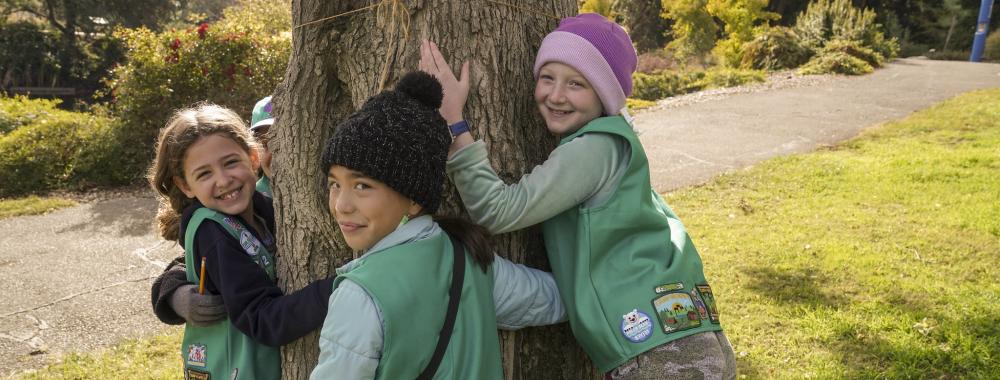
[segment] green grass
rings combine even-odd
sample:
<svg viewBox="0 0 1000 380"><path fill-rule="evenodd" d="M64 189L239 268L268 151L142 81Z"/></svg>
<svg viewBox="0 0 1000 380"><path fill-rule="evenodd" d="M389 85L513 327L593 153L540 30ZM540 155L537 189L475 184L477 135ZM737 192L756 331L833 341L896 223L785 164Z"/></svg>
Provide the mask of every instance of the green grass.
<svg viewBox="0 0 1000 380"><path fill-rule="evenodd" d="M54 197L48 197L44 198L36 196L29 196L24 198L12 199L0 199L0 219L19 216L41 214L58 209L68 207L75 206L77 203L71 200Z"/></svg>
<svg viewBox="0 0 1000 380"><path fill-rule="evenodd" d="M182 329L178 329L176 332L160 335L150 339L126 341L106 350L93 353L78 354L74 353L65 356L57 363L37 371L19 375L16 379L27 380L70 379L103 379L170 380L183 379L180 351Z"/></svg>
<svg viewBox="0 0 1000 380"><path fill-rule="evenodd" d="M667 202L680 214L704 258L707 274L719 297L724 326L737 352L740 373L752 378L1000 378L1000 196L1000 89L963 95L906 118L869 131L858 138L823 151L771 160L744 171L723 176L707 185L666 195Z"/></svg>
<svg viewBox="0 0 1000 380"><path fill-rule="evenodd" d="M707 273L719 298L723 324L736 350L741 378L1000 378L1000 269L1000 89L964 95L898 122L885 125L829 150L772 160L745 171L723 176L705 186L681 190L665 197L685 222L704 259ZM131 341L101 353L68 356L59 363L22 379L180 378L179 333L144 341Z"/></svg>

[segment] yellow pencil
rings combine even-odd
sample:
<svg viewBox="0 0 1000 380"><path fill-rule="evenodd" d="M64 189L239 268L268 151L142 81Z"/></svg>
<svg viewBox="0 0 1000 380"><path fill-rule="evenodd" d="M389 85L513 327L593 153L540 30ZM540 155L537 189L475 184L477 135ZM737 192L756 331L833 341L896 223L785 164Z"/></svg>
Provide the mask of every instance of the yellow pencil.
<svg viewBox="0 0 1000 380"><path fill-rule="evenodd" d="M201 264L199 280L199 294L204 294L205 280L205 275L206 259L204 256L201 261Z"/></svg>

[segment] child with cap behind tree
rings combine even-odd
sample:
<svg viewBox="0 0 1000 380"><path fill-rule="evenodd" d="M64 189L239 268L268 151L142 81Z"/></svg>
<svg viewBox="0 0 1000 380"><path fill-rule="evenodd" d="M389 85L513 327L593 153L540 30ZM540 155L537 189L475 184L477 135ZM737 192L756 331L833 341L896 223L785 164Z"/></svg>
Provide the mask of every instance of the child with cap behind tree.
<svg viewBox="0 0 1000 380"><path fill-rule="evenodd" d="M271 165L272 156L268 146L269 138L268 136L269 128L274 124L275 120L272 115L272 96L267 96L256 103L253 109L250 127L251 132L261 146L260 158L262 175L256 184L256 190L267 196L272 196L270 180L272 176Z"/></svg>
<svg viewBox="0 0 1000 380"><path fill-rule="evenodd" d="M339 269L320 338L320 357L310 379L503 379L497 326L507 329L556 323L566 318L552 275L511 262L492 254L485 229L462 219L432 217L440 204L445 176L445 165L450 139L445 122L437 110L442 101L441 85L429 74L418 72L405 75L393 90L384 91L367 100L363 107L339 125L325 148L323 160L329 187L329 209L356 258Z"/></svg>
<svg viewBox="0 0 1000 380"><path fill-rule="evenodd" d="M648 161L625 108L626 96L630 94L637 57L626 30L598 14L582 14L561 20L558 28L544 38L532 69L536 80L534 98L549 131L560 138L559 145L544 162L513 184L506 184L492 171L484 142L474 141L461 115L469 91L468 66L464 64L458 80L434 43L423 42L419 67L437 77L444 87L445 97L441 111L455 137L447 169L473 219L494 233L510 232L541 223L546 249L575 337L598 368L610 379L735 378L735 362L732 348L722 331L713 294L704 275L701 259L679 218L650 187Z"/></svg>

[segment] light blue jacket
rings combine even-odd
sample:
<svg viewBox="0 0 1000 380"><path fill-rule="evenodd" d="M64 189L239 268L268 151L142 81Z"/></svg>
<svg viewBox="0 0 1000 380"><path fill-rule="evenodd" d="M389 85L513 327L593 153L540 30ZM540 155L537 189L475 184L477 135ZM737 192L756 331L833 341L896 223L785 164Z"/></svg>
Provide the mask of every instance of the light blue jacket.
<svg viewBox="0 0 1000 380"><path fill-rule="evenodd" d="M349 279L344 279L330 296L328 313L322 328L319 342L320 350L319 363L310 376L310 380L331 379L371 379L375 377L383 345L383 318L376 304L363 288ZM530 326L547 325L565 321L567 317L552 274L511 262L496 255L493 262L494 284L493 294L498 326L502 329L512 330ZM429 216L421 216L403 224L372 247L362 257L402 244L420 240L444 232ZM357 265L359 257L336 270L338 274L346 273ZM429 349L433 349L435 342L428 342Z"/></svg>

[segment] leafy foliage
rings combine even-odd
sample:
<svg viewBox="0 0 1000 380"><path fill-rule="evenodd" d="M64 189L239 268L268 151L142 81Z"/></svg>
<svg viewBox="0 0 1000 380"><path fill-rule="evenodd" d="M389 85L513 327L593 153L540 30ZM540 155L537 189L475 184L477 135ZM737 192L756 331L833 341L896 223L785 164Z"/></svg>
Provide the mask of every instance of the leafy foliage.
<svg viewBox="0 0 1000 380"><path fill-rule="evenodd" d="M617 1L618 14L622 16L622 25L626 27L637 50L640 54L661 49L667 42L666 32L670 27L669 23L659 16L662 12L662 5L661 0L630 0L630 1Z"/></svg>
<svg viewBox="0 0 1000 380"><path fill-rule="evenodd" d="M984 53L984 55L987 59L995 61L1000 61L1000 30L994 30L987 38Z"/></svg>
<svg viewBox="0 0 1000 380"><path fill-rule="evenodd" d="M766 75L763 71L757 70L747 70L724 67L718 67L705 71L704 77L695 83L695 87L706 89L730 87L738 86L750 83L758 83L766 81Z"/></svg>
<svg viewBox="0 0 1000 380"><path fill-rule="evenodd" d="M35 84L43 84L53 82L58 74L59 68L55 55L58 37L53 34L47 32L38 25L28 22L15 22L7 24L0 24L0 72L3 87L20 86L29 86Z"/></svg>
<svg viewBox="0 0 1000 380"><path fill-rule="evenodd" d="M141 173L152 157L152 147L159 129L174 110L201 101L208 101L231 108L248 118L252 107L257 100L271 93L281 79L290 54L290 13L285 2L264 2L260 0L245 0L226 11L223 19L214 24L204 24L184 30L174 30L156 33L146 29L119 29L114 35L124 40L128 48L128 61L113 72L113 78L110 82L113 98L113 111L122 123L121 138L132 143L125 148L122 159L132 173ZM285 16L263 18L261 14Z"/></svg>
<svg viewBox="0 0 1000 380"><path fill-rule="evenodd" d="M751 41L744 45L743 53L741 59L741 67L762 70L774 70L789 69L797 67L808 61L813 52L803 45L793 29L785 27L772 27L765 30Z"/></svg>
<svg viewBox="0 0 1000 380"><path fill-rule="evenodd" d="M863 60L850 55L844 52L836 51L837 52L821 53L814 57L799 69L799 74L806 75L837 74L858 75L871 73L874 69L872 66Z"/></svg>
<svg viewBox="0 0 1000 380"><path fill-rule="evenodd" d="M58 101L32 100L20 97L0 100L0 114L5 125L16 127L0 137L0 183L4 184L0 189L0 197L48 190L70 186L87 186L97 184L107 184L115 182L117 152L115 148L121 145L114 137L115 126L109 118L90 114L65 111L56 108Z"/></svg>
<svg viewBox="0 0 1000 380"><path fill-rule="evenodd" d="M579 13L595 13L600 14L610 19L614 20L617 15L613 8L615 1L613 0L585 0L579 9Z"/></svg>
<svg viewBox="0 0 1000 380"><path fill-rule="evenodd" d="M704 77L704 72L688 72L663 71L654 73L633 73L633 89L632 98L644 100L653 101L698 90L699 88L694 84Z"/></svg>
<svg viewBox="0 0 1000 380"><path fill-rule="evenodd" d="M663 12L662 17L669 19L673 22L671 33L674 39L666 46L674 52L676 57L682 61L693 58L701 60L703 65L705 64L704 57L715 45L718 28L706 7L708 0L662 0Z"/></svg>
<svg viewBox="0 0 1000 380"><path fill-rule="evenodd" d="M742 53L744 45L751 40L766 26L766 21L778 19L779 15L765 11L769 0L710 0L707 4L707 10L714 17L722 21L726 38L717 42L712 52L724 66L738 67L742 60Z"/></svg>
<svg viewBox="0 0 1000 380"><path fill-rule="evenodd" d="M884 59L881 55L870 49L865 47L858 41L836 40L827 43L823 48L820 54L827 54L837 52L842 52L864 61L874 68L881 67Z"/></svg>
<svg viewBox="0 0 1000 380"><path fill-rule="evenodd" d="M899 43L894 39L887 39L883 33L881 25L876 22L876 13L870 9L860 9L853 6L851 0L815 0L800 14L796 20L795 30L802 40L804 45L816 52L830 41L837 40L859 41L863 46L873 50L886 58L893 58L899 53Z"/></svg>

